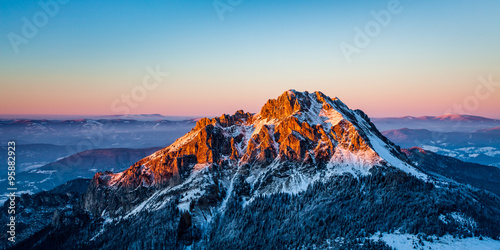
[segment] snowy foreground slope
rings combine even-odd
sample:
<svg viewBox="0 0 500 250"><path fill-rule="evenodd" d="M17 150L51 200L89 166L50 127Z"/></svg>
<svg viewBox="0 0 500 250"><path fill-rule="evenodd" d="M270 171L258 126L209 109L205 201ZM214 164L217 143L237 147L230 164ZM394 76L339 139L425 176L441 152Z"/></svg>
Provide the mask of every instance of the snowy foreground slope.
<svg viewBox="0 0 500 250"><path fill-rule="evenodd" d="M105 172L96 174L78 207L54 219L52 225L19 246L46 246L58 238L58 247L105 248L126 247L132 249L292 249L315 246L320 247L362 249L384 249L393 243L372 238L379 232L398 232L429 237L451 235L459 238L482 237L494 243L500 234L500 199L492 193L468 187L459 183L416 169L400 149L381 134L362 111L350 109L337 98L332 99L320 92L309 93L289 90L276 99L269 100L256 115L239 111L232 115L201 119L193 129L170 145L139 161L123 172L117 173Z"/></svg>
<svg viewBox="0 0 500 250"><path fill-rule="evenodd" d="M446 250L451 249L484 250L496 250L500 249L500 241L485 237L482 237L456 238L450 235L446 235L442 237L429 237L428 240L421 240L416 235L406 234L396 234L382 234L382 236L376 235L371 238L375 240L382 240L390 246L397 249L423 249Z"/></svg>

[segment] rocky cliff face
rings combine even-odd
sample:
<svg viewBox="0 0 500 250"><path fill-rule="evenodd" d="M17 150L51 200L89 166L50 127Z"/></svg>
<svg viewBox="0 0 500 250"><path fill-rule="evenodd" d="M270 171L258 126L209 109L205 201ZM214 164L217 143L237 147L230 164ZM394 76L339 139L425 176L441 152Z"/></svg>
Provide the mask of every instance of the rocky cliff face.
<svg viewBox="0 0 500 250"><path fill-rule="evenodd" d="M146 198L158 190L184 187L189 190L194 177L200 176L197 181L209 186L211 191L201 190L215 204L221 204L224 198L222 194L231 188L232 180L237 172L241 172L241 177L250 187L254 194L280 192L295 192L306 188L308 184L319 177L347 171L359 174L367 174L371 167L379 165L391 166L424 178L425 176L406 163L405 157L396 146L383 137L362 111L350 109L337 98L332 99L320 92L309 93L288 90L276 99L269 100L257 114L246 113L241 110L232 115L224 115L210 119L206 118L200 119L192 130L169 146L139 161L122 173L103 172L95 175L85 198L84 208L99 216L104 211L112 216L129 212ZM213 173L214 169L227 170L220 172ZM195 201L203 196L192 197Z"/></svg>

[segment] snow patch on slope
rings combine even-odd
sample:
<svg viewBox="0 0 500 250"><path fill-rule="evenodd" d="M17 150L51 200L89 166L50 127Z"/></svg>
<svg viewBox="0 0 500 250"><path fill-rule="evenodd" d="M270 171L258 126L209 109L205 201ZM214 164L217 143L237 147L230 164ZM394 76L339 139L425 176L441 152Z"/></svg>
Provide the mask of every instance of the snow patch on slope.
<svg viewBox="0 0 500 250"><path fill-rule="evenodd" d="M481 241L479 237L465 238L461 239L448 235L439 238L435 236L432 236L432 241L423 240L421 241L416 235L392 233L393 234L384 233L381 238L378 233L371 237L371 239L376 240L381 240L390 246L397 249L430 249L441 250L456 249L479 250L496 250L500 249L500 241L485 237Z"/></svg>
<svg viewBox="0 0 500 250"><path fill-rule="evenodd" d="M379 154L381 158L387 161L390 165L399 169L416 177L424 180L428 180L428 176L425 174L419 171L409 164L404 162L392 154L382 141L381 139L377 137L370 133L369 138L370 136L370 142L374 150Z"/></svg>
<svg viewBox="0 0 500 250"><path fill-rule="evenodd" d="M453 220L457 221L456 222L464 227L469 228L473 228L477 227L477 223L474 219L464 215L463 213L453 212L451 213L449 213L449 214ZM446 224L450 223L450 221L448 221L445 215L440 215L439 218L442 222Z"/></svg>
<svg viewBox="0 0 500 250"><path fill-rule="evenodd" d="M381 140L382 139L375 135L370 129L365 126L362 131L365 131L369 141L372 147L379 156L386 161L390 165L416 177L425 181L429 180L429 177L425 174L417 170L417 169L393 155L388 147L389 145ZM358 124L363 124L363 125L367 122L356 114L355 115Z"/></svg>

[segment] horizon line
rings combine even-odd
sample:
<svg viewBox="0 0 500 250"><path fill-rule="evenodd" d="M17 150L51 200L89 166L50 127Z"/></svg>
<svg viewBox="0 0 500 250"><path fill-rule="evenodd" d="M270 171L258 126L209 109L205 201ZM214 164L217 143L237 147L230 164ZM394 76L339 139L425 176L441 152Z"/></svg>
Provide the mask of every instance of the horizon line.
<svg viewBox="0 0 500 250"><path fill-rule="evenodd" d="M227 113L223 113L218 115L165 115L157 113L138 113L136 114L79 114L0 114L0 119L39 119L34 117L71 117L75 117L72 119L84 119L87 117L110 117L117 116L115 117L124 116L150 116L173 117L197 118L210 117L217 117ZM451 115L466 116L470 116L491 119L496 120L500 120L500 117L492 117L479 115L469 114L447 113L439 115L422 115L418 116L412 115L390 116L369 116L370 118L379 119L404 118L409 118L438 117L447 116ZM255 114L259 112L250 112L248 113ZM22 118L23 115L27 118Z"/></svg>

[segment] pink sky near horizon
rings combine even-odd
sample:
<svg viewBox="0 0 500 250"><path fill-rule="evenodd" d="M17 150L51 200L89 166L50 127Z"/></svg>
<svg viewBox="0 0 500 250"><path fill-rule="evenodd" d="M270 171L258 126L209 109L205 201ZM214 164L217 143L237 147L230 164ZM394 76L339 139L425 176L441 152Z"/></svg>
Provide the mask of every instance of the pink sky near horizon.
<svg viewBox="0 0 500 250"><path fill-rule="evenodd" d="M482 116L492 118L500 118L500 100L499 91L491 94L489 98L482 100L475 98L473 87L466 87L461 91L457 91L454 96L448 96L435 91L425 96L413 95L407 93L418 91L410 89L399 94L385 93L374 88L368 91L350 94L348 90L335 91L318 89L333 98L338 97L352 109L361 109L371 117L394 117L409 116L442 115L448 113L456 113ZM211 93L208 89L192 90L178 88L173 92L166 87L160 91L148 92L147 97L134 108L130 107L125 103L119 103L123 107L128 107L131 114L158 114L170 116L218 116L224 113L231 114L240 109L254 113L258 112L267 100L276 98L285 90L271 89L264 91L257 89L245 89L241 91L229 91L221 93ZM126 114L121 112L114 112L111 106L114 100L119 100L121 94L117 94L112 91L97 93L83 90L75 95L56 89L49 94L39 91L35 91L23 94L29 101L19 102L20 98L13 95L2 98L2 106L0 114L33 115L113 115ZM473 104L472 99L478 100L477 109L467 109L464 102L468 100ZM305 90L300 88L294 88L301 92ZM314 92L315 88L307 91ZM124 90L124 94L131 93Z"/></svg>
<svg viewBox="0 0 500 250"><path fill-rule="evenodd" d="M7 84L2 83L2 92L0 92L0 114L90 115L111 115L122 114L125 106L131 114L159 114L173 116L218 116L224 113L231 114L240 109L250 112L258 112L268 99L276 98L288 89L295 89L299 91L320 91L331 97L338 97L352 109L361 109L371 117L387 117L440 115L448 113L457 113L496 118L500 118L500 85L492 87L491 93L484 88L478 77L488 77L488 73L478 73L473 70L461 70L452 74L445 70L422 76L420 71L400 70L398 74L385 75L377 71L377 67L358 69L365 74L358 74L352 69L345 67L342 74L331 73L315 74L308 72L277 72L265 75L254 75L250 73L234 74L226 74L212 70L200 71L196 76L189 74L188 70L173 68L168 76L152 90L145 90L146 96L142 99L131 102L137 105L133 107L120 100L122 95L131 95L134 89L141 88L145 70L139 70L132 72L83 75L70 73L50 75L42 74L22 75L14 73L7 76ZM481 88L480 94L490 96L481 99L476 97L476 88ZM500 74L492 74L494 82L500 82ZM469 101L469 108L453 108L457 105L464 107L465 101ZM119 103L112 108L114 101Z"/></svg>
<svg viewBox="0 0 500 250"><path fill-rule="evenodd" d="M268 99L276 98L288 89L295 89L299 91L320 91L331 97L338 97L352 109L361 109L371 117L387 117L441 115L448 113L457 113L496 118L500 118L500 72L494 71L492 67L481 71L462 66L436 69L431 65L415 67L393 65L391 73L387 73L387 65L375 65L370 61L354 66L350 66L332 59L333 67L329 70L324 63L319 67L311 67L299 70L282 69L278 66L256 68L259 73L237 70L222 71L216 66L204 69L191 66L192 62L186 62L185 67L178 66L174 67L162 66L160 68L170 73L154 89L145 91L145 97L132 102L137 106L130 106L120 99L122 95L131 95L134 90L143 87L142 80L147 73L144 67L129 71L102 70L91 74L68 72L61 70L47 74L43 70L25 75L14 72L3 75L0 96L0 114L90 115L110 115L123 114L125 108L132 114L159 114L171 116L218 116L224 113L231 114L240 109L250 112L258 112ZM489 74L499 86L489 86L491 92L487 90L477 78L481 77L488 78ZM488 95L487 98L476 98L476 88L481 88L480 95ZM453 108L457 105L464 106L465 101L469 101L469 108ZM473 104L471 100L479 101ZM198 74L191 74L193 70Z"/></svg>
<svg viewBox="0 0 500 250"><path fill-rule="evenodd" d="M371 117L388 117L438 115L449 113L459 113L500 119L500 28L499 1L423 2L406 2L402 13L394 16L391 22L372 38L349 63L339 45L345 42L353 45L356 34L354 27L363 27L373 19L371 11L384 9L388 3L375 1L355 2L321 1L314 2L296 1L267 4L249 1L223 22L218 17L211 3L204 1L186 4L182 1L149 3L138 2L122 3L106 2L97 10L91 0L68 5L16 53L8 39L1 40L2 58L0 62L0 114L41 115L115 115L127 112L134 114L160 114L168 116L216 116L242 109L248 112L258 112L267 100L276 98L288 89L320 91L331 97L338 97L352 109L361 109ZM0 33L21 32L23 16L32 17L39 8L36 2L5 2ZM129 105L119 99L144 86L143 79L148 76L147 67L155 68L157 64L162 72L169 72L155 87L145 91L145 96ZM487 98L483 89L479 99L476 89L482 84L477 78L490 76L497 85L490 86Z"/></svg>

